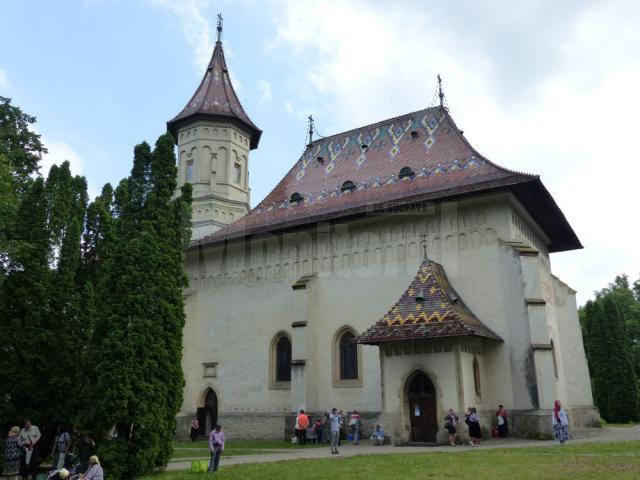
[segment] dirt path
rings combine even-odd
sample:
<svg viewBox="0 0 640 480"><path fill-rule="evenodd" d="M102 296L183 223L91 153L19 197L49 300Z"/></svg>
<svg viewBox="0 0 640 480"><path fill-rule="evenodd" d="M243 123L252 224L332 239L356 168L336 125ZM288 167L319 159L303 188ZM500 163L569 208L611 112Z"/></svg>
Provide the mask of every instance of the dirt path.
<svg viewBox="0 0 640 480"><path fill-rule="evenodd" d="M222 456L220 466L253 463L261 463L316 458L336 458L372 454L396 454L445 452L461 452L473 449L539 447L558 445L555 440L541 441L518 439L493 439L485 442L480 447L462 446L438 446L434 447L416 446L376 446L363 444L358 446L348 445L341 447L339 455L330 455L330 447L300 450L293 449L283 453L269 453L230 457ZM634 427L624 428L607 427L599 429L588 429L577 431L573 433L574 438L570 443L612 442L621 441L640 440L640 425ZM167 467L167 470L188 470L191 466L190 461L171 462Z"/></svg>

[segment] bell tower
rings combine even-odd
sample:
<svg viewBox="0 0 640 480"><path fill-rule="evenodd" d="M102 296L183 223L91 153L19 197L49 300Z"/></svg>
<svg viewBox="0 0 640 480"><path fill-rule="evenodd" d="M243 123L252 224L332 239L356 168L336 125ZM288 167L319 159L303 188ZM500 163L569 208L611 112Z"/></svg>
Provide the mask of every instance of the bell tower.
<svg viewBox="0 0 640 480"><path fill-rule="evenodd" d="M249 151L257 148L262 131L254 124L244 110L231 83L222 47L222 17L218 14L217 39L212 56L202 81L190 100L178 115L167 123L167 127L174 137L178 148L178 190L186 182L191 182L193 190L192 240L198 240L233 222L248 213L250 204L249 173Z"/></svg>

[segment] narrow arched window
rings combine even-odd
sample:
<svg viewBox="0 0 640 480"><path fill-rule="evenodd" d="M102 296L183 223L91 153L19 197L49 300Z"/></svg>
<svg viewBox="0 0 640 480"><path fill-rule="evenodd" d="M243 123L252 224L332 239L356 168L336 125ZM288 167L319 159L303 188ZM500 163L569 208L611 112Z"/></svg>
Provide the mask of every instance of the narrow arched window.
<svg viewBox="0 0 640 480"><path fill-rule="evenodd" d="M559 378L557 361L555 345L552 339L551 338L550 342L552 357L552 358L554 373L555 378L557 379Z"/></svg>
<svg viewBox="0 0 640 480"><path fill-rule="evenodd" d="M475 393L477 397L481 396L480 372L479 365L477 358L474 357L473 362L473 371L474 383Z"/></svg>
<svg viewBox="0 0 640 480"><path fill-rule="evenodd" d="M352 380L358 378L358 369L357 346L354 335L350 331L346 331L342 335L339 342L340 356L340 380Z"/></svg>
<svg viewBox="0 0 640 480"><path fill-rule="evenodd" d="M276 348L276 382L289 382L291 379L291 358L292 354L291 343L287 337L283 336L277 341Z"/></svg>

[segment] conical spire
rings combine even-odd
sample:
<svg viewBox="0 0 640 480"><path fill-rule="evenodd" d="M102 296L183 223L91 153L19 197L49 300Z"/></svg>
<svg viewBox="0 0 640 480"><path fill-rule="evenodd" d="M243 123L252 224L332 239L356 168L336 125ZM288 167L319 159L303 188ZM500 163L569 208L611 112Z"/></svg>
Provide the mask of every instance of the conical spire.
<svg viewBox="0 0 640 480"><path fill-rule="evenodd" d="M210 61L204 76L199 86L190 100L178 115L167 123L167 127L177 141L177 136L179 128L190 120L195 120L199 118L207 118L231 121L248 131L251 139L250 149L255 149L258 145L262 131L254 124L244 110L230 80L222 44L222 18L219 14L217 28L217 41Z"/></svg>

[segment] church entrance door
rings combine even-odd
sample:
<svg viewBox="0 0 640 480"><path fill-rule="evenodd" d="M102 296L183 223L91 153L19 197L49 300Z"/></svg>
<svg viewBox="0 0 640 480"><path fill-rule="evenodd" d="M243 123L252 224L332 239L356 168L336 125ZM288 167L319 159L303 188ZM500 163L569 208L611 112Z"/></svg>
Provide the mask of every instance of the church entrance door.
<svg viewBox="0 0 640 480"><path fill-rule="evenodd" d="M197 409L197 416L199 424L199 435L208 435L215 426L217 422L218 406L218 401L216 393L213 390L209 389L206 394L203 407Z"/></svg>
<svg viewBox="0 0 640 480"><path fill-rule="evenodd" d="M429 378L422 373L418 373L411 378L408 391L408 395L411 430L411 440L417 442L436 443L437 423L436 398L435 387Z"/></svg>

